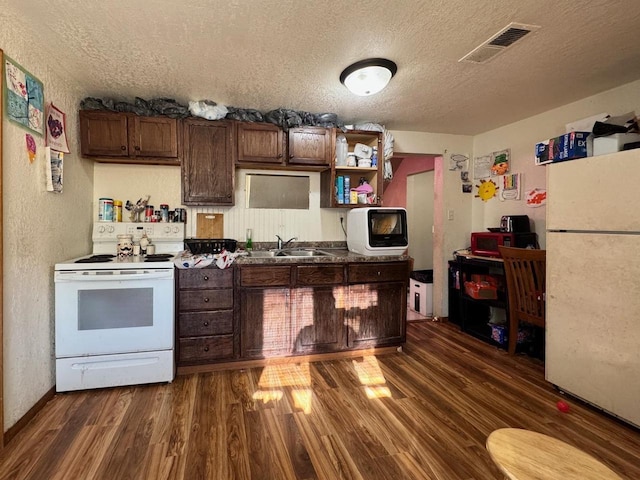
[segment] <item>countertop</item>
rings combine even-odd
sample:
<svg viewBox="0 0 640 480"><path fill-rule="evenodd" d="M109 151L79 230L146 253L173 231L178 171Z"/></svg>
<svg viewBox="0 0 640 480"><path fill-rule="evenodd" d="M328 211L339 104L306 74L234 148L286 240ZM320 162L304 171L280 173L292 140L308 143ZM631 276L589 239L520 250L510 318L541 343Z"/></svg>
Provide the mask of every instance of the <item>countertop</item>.
<svg viewBox="0 0 640 480"><path fill-rule="evenodd" d="M382 262L405 261L411 258L407 255L383 255L367 256L351 252L349 252L345 245L329 245L325 246L320 242L307 242L303 243L298 243L293 246L294 249L315 248L332 254L327 256L307 257L262 257L240 256L236 258L235 263L239 265L264 264L320 264L331 263ZM274 247L270 246L266 248L256 248L256 250L267 250Z"/></svg>

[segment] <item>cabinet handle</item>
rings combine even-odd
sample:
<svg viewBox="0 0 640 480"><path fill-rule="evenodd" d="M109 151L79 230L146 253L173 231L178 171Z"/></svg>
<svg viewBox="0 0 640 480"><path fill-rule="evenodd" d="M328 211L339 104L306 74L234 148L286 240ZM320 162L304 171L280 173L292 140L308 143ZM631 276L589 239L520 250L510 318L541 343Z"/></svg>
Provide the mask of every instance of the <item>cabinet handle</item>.
<svg viewBox="0 0 640 480"><path fill-rule="evenodd" d="M277 158L282 158L283 156L283 154L278 154Z"/></svg>
<svg viewBox="0 0 640 480"><path fill-rule="evenodd" d="M208 281L209 279L210 278L206 275L204 275L203 278L204 281Z"/></svg>
<svg viewBox="0 0 640 480"><path fill-rule="evenodd" d="M294 158L294 154L290 154L289 157L290 159Z"/></svg>
<svg viewBox="0 0 640 480"><path fill-rule="evenodd" d="M208 352L209 350L209 346L205 346L203 350L205 351L203 352Z"/></svg>
<svg viewBox="0 0 640 480"><path fill-rule="evenodd" d="M378 270L377 275L380 276L381 274L380 270L379 272Z"/></svg>
<svg viewBox="0 0 640 480"><path fill-rule="evenodd" d="M209 298L207 297L205 297L204 300L205 303L208 303L209 302Z"/></svg>
<svg viewBox="0 0 640 480"><path fill-rule="evenodd" d="M134 148L136 151L140 151L140 147L139 146L135 146Z"/></svg>
<svg viewBox="0 0 640 480"><path fill-rule="evenodd" d="M209 327L209 323L210 322L207 321L203 322L203 326L207 327L208 325Z"/></svg>
<svg viewBox="0 0 640 480"><path fill-rule="evenodd" d="M121 148L122 151L126 150L126 146L122 145Z"/></svg>

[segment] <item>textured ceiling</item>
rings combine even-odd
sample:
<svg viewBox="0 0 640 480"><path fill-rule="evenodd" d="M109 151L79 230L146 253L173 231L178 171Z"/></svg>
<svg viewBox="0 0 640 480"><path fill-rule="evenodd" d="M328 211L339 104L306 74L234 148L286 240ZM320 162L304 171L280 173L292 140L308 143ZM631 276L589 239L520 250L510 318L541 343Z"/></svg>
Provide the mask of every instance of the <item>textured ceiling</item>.
<svg viewBox="0 0 640 480"><path fill-rule="evenodd" d="M312 2L301 0L115 0L100 2L81 0L1 0L0 18L23 17L42 40L55 69L76 79L92 96L131 101L137 96L144 98L167 97L182 101L209 99L227 105L264 111L282 107L318 113L333 112L344 122L373 121L393 129L475 135L640 78L640 1L636 0L395 0L317 0ZM385 57L396 61L399 70L385 91L370 97L355 97L339 81L340 72L349 64L368 57ZM511 22L539 25L541 28L483 66L457 61Z"/></svg>

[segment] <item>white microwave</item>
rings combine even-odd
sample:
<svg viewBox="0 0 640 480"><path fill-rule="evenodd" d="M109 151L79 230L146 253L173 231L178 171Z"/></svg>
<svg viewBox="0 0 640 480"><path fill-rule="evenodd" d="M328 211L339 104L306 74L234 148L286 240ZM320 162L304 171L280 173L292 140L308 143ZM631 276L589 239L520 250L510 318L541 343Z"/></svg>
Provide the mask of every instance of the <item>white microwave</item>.
<svg viewBox="0 0 640 480"><path fill-rule="evenodd" d="M365 207L350 210L347 215L347 244L349 251L367 256L382 255L402 255L408 247L407 215L405 208L387 207Z"/></svg>

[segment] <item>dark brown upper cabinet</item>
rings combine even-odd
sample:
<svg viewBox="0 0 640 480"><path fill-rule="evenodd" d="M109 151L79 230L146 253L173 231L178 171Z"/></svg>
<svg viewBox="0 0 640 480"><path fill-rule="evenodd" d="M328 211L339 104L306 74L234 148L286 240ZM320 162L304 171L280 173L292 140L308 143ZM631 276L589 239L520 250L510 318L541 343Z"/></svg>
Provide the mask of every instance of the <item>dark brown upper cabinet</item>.
<svg viewBox="0 0 640 480"><path fill-rule="evenodd" d="M290 129L288 133L288 164L315 167L322 167L327 168L331 165L332 151L333 129L318 127L300 127Z"/></svg>
<svg viewBox="0 0 640 480"><path fill-rule="evenodd" d="M81 151L83 156L94 158L97 161L110 163L149 164L168 164L179 165L180 137L178 130L178 120L166 117L145 117L127 113L80 110Z"/></svg>
<svg viewBox="0 0 640 480"><path fill-rule="evenodd" d="M181 169L182 183L182 200L184 205L216 205L233 206L235 201L234 195L236 146L235 141L235 123L228 121L213 121L191 118L186 118L183 123L184 150Z"/></svg>
<svg viewBox="0 0 640 480"><path fill-rule="evenodd" d="M284 165L284 151L285 147L283 130L279 127L275 125L267 123L239 122L237 125L237 164L244 166L248 166L252 164L260 166L265 165Z"/></svg>

